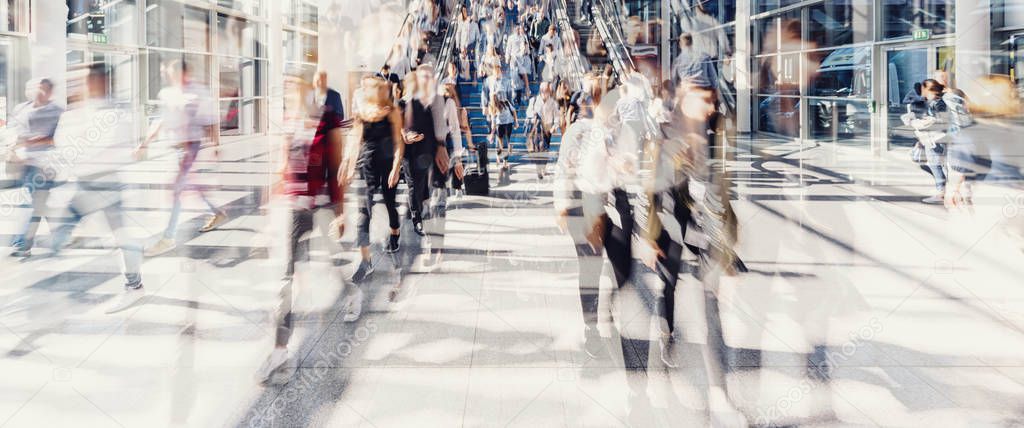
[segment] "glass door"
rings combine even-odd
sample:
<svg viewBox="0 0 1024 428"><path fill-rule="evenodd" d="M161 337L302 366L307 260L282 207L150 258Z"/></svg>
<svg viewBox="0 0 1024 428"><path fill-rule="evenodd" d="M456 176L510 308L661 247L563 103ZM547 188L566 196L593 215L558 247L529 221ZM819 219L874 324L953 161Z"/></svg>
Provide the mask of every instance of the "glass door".
<svg viewBox="0 0 1024 428"><path fill-rule="evenodd" d="M954 46L942 45L906 45L886 49L884 53L885 70L879 75L883 76L883 92L886 98L880 103L883 107L882 112L885 128L886 149L893 149L897 147L912 147L916 141L912 129L902 123L901 116L915 107L915 102L920 101L920 84L925 80L931 78L948 81L953 74L954 58Z"/></svg>

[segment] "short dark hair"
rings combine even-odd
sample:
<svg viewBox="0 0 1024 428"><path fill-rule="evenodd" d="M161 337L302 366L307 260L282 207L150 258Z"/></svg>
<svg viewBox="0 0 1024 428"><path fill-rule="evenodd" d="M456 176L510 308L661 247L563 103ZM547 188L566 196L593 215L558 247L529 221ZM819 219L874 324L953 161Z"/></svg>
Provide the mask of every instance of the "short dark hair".
<svg viewBox="0 0 1024 428"><path fill-rule="evenodd" d="M681 35L680 40L683 46L692 46L693 42L693 38L692 34L688 33Z"/></svg>
<svg viewBox="0 0 1024 428"><path fill-rule="evenodd" d="M48 78L43 78L39 80L38 84L45 87L47 91L52 91L54 86L54 84L52 80Z"/></svg>

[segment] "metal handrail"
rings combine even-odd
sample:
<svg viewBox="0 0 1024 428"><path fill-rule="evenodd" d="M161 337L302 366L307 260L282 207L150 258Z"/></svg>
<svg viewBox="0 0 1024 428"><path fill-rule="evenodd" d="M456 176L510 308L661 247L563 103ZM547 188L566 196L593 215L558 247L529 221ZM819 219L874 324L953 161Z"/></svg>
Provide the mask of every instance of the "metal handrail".
<svg viewBox="0 0 1024 428"><path fill-rule="evenodd" d="M458 36L458 29L461 24L461 19L454 19L458 17L464 6L460 2L451 13L448 26L445 33L435 67L435 77L438 82L443 81L447 77L447 66L453 59L457 36Z"/></svg>
<svg viewBox="0 0 1024 428"><path fill-rule="evenodd" d="M580 48L575 37L571 37L570 40L572 48L570 55L570 63L574 69L568 79L574 91L578 91L582 89L582 76L586 74L585 66L583 62ZM575 35L575 31L572 26L567 13L568 8L565 0L557 0L553 4L555 18L563 36Z"/></svg>
<svg viewBox="0 0 1024 428"><path fill-rule="evenodd" d="M409 9L408 8L398 33L395 37L393 42L385 58L385 62L378 69L383 68L383 65L387 65L391 63L391 60L397 47L404 43L401 42L404 33L406 41L409 39L406 28L412 28L408 26L409 22L412 17L412 13L408 10L417 10L423 7L424 0L419 0L419 5L417 8Z"/></svg>

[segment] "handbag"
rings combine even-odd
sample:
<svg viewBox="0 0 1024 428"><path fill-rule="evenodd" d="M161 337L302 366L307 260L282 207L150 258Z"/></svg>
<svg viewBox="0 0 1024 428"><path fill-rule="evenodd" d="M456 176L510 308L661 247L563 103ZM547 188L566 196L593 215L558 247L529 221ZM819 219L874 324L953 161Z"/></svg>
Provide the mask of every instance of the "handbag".
<svg viewBox="0 0 1024 428"><path fill-rule="evenodd" d="M472 165L465 168L463 179L463 184L466 194L478 196L487 196L489 193L489 178L486 169L481 169L478 160L469 160L474 157L479 159L476 151L474 150L472 155L467 160L467 164Z"/></svg>

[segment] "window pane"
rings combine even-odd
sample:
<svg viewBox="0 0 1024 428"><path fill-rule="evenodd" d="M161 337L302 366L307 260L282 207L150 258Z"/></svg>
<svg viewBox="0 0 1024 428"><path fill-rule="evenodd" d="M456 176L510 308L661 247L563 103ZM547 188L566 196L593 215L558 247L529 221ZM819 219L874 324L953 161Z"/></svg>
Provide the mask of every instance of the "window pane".
<svg viewBox="0 0 1024 428"><path fill-rule="evenodd" d="M753 10L759 12L766 12L788 6L794 4L798 3L802 0L754 0L754 6Z"/></svg>
<svg viewBox="0 0 1024 428"><path fill-rule="evenodd" d="M891 0L885 2L883 11L884 21L884 37L888 39L910 37L913 31L919 29L929 29L934 34L949 34L954 32L954 3L946 0Z"/></svg>
<svg viewBox="0 0 1024 428"><path fill-rule="evenodd" d="M235 10L241 11L247 14L254 15L258 15L259 13L260 0L217 0L217 4L222 7ZM271 1L278 1L276 0L268 0Z"/></svg>
<svg viewBox="0 0 1024 428"><path fill-rule="evenodd" d="M207 11L187 6L172 0L150 0L146 13L147 27L147 46L206 52L210 50L209 29L209 15Z"/></svg>
<svg viewBox="0 0 1024 428"><path fill-rule="evenodd" d="M771 132L793 137L799 136L799 106L800 98L793 97L767 96L769 97L758 97L758 111L759 115L758 126L758 130L764 132Z"/></svg>
<svg viewBox="0 0 1024 428"><path fill-rule="evenodd" d="M871 47L859 47L857 48L844 48L828 51L821 51L808 53L808 64L818 69L808 71L810 78L807 95L816 96L870 98L871 93Z"/></svg>
<svg viewBox="0 0 1024 428"><path fill-rule="evenodd" d="M78 34L88 37L106 37L105 42L117 44L135 44L137 39L136 15L137 11L135 0L126 0L112 3L107 0L69 0L67 3L69 10L67 29L68 34Z"/></svg>
<svg viewBox="0 0 1024 428"><path fill-rule="evenodd" d="M757 59L757 63L759 72L759 77L757 89L759 94L799 95L799 62L800 54L785 54L785 55L765 57Z"/></svg>
<svg viewBox="0 0 1024 428"><path fill-rule="evenodd" d="M858 101L808 99L810 110L810 131L812 138L818 140L870 144L870 120L871 114L868 109L868 102Z"/></svg>
<svg viewBox="0 0 1024 428"><path fill-rule="evenodd" d="M0 0L0 31L21 32L27 32L28 28L26 27L30 9L28 0Z"/></svg>
<svg viewBox="0 0 1024 428"><path fill-rule="evenodd" d="M289 25L311 30L318 30L318 17L317 6L315 2L310 0L285 0L284 4L285 10L284 12L286 21Z"/></svg>
<svg viewBox="0 0 1024 428"><path fill-rule="evenodd" d="M808 8L808 35L806 48L810 49L870 41L872 37L872 0L831 0Z"/></svg>
<svg viewBox="0 0 1024 428"><path fill-rule="evenodd" d="M317 63L317 37L285 30L283 39L285 54L285 58L287 62L292 62Z"/></svg>
<svg viewBox="0 0 1024 428"><path fill-rule="evenodd" d="M217 22L218 50L219 54L226 55L256 57L264 54L262 47L261 38L260 24L243 19L227 16L222 14L218 14Z"/></svg>
<svg viewBox="0 0 1024 428"><path fill-rule="evenodd" d="M262 85L263 73L265 66L264 62L251 59L243 59L219 57L220 67L219 79L220 85L220 98L228 98L262 96Z"/></svg>

